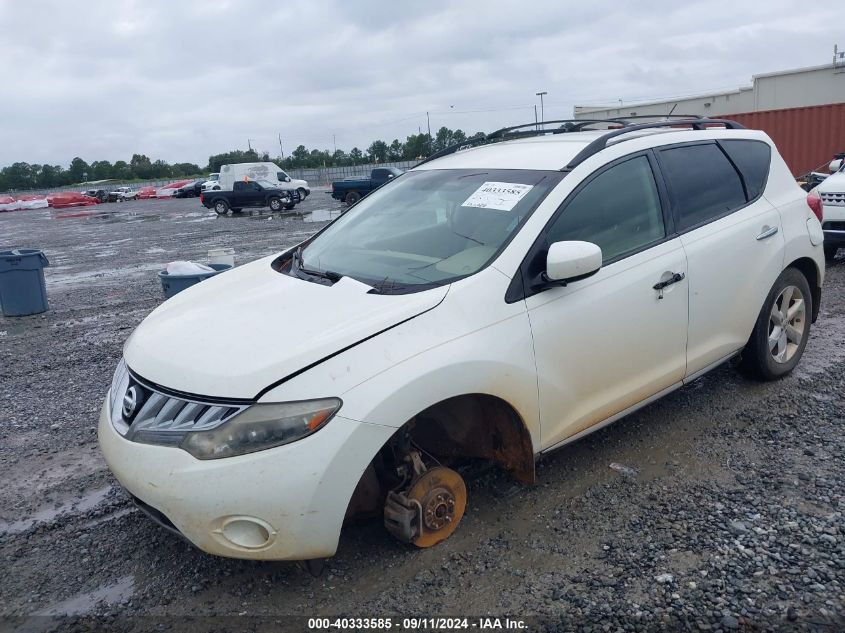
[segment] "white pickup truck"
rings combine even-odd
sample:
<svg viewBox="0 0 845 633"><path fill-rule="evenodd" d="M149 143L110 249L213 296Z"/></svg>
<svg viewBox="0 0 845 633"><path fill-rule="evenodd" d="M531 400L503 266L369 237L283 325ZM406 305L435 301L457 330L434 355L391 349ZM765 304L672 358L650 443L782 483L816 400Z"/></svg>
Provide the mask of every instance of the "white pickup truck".
<svg viewBox="0 0 845 633"><path fill-rule="evenodd" d="M109 191L107 200L110 202L121 202L129 200L137 200L139 195L139 190L134 190L129 187L119 187L114 190Z"/></svg>

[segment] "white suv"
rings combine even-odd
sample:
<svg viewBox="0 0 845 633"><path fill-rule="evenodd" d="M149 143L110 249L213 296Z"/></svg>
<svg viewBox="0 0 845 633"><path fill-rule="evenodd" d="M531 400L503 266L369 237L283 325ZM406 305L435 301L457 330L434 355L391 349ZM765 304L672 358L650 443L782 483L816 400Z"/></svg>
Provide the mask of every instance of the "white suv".
<svg viewBox="0 0 845 633"><path fill-rule="evenodd" d="M817 190L823 205L823 230L825 238L825 255L828 260L833 260L839 248L845 247L845 163L840 158L830 163L832 174L819 184Z"/></svg>
<svg viewBox="0 0 845 633"><path fill-rule="evenodd" d="M467 506L463 467L491 461L526 483L534 482L536 458L646 405L739 354L743 368L767 380L790 372L800 359L819 308L824 268L821 225L768 136L730 122L694 120L545 134L521 128L488 135L485 146L448 149L378 189L301 245L214 277L177 295L156 309L129 337L99 421L99 440L109 466L143 509L208 553L254 559L314 559L334 555L343 522L353 516L380 515L388 532L420 547L434 545L455 531ZM220 329L219 322L248 320L250 328Z"/></svg>

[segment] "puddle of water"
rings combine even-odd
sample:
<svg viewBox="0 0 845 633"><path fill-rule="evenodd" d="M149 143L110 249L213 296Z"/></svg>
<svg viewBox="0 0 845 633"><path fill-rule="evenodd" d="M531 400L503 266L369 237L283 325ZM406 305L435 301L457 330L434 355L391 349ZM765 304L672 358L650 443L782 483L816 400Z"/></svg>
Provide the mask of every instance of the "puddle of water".
<svg viewBox="0 0 845 633"><path fill-rule="evenodd" d="M309 223L318 222L326 222L335 219L341 215L341 209L318 209L313 211L310 215L303 217L303 222Z"/></svg>
<svg viewBox="0 0 845 633"><path fill-rule="evenodd" d="M87 592L80 594L61 602L49 606L33 614L37 616L80 615L90 612L99 603L117 604L127 600L134 594L134 577L130 575L123 577L115 583Z"/></svg>
<svg viewBox="0 0 845 633"><path fill-rule="evenodd" d="M86 492L80 499L64 502L57 506L53 506L41 509L25 519L10 522L0 521L0 534L16 534L21 533L37 525L51 522L61 516L71 513L81 513L94 508L102 502L112 489L111 485Z"/></svg>

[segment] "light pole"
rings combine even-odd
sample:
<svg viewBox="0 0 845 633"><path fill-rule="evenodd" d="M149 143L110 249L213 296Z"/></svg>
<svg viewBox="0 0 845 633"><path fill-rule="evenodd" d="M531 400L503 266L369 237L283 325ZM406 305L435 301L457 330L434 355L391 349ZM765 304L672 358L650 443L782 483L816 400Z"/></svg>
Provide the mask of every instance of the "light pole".
<svg viewBox="0 0 845 633"><path fill-rule="evenodd" d="M542 91L534 94L537 94L535 95L540 97L541 104L541 115L540 120L541 118L541 124L545 123L544 122L544 95L548 94L547 91ZM543 128L544 130L544 125Z"/></svg>

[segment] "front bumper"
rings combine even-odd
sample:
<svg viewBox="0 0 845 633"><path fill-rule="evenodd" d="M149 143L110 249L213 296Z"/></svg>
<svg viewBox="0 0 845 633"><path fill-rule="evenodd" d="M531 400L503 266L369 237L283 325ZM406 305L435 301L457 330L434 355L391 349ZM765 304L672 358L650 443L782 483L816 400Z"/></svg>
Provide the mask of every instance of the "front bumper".
<svg viewBox="0 0 845 633"><path fill-rule="evenodd" d="M823 207L823 217L822 226L825 243L829 245L833 244L843 246L845 246L845 206L826 204Z"/></svg>
<svg viewBox="0 0 845 633"><path fill-rule="evenodd" d="M161 513L156 521L176 530L197 547L211 554L228 557L267 560L298 560L327 557L335 553L348 502L362 474L372 458L396 429L363 423L336 416L319 432L291 444L246 455L216 460L198 460L179 448L149 445L128 441L111 424L108 397L101 411L98 430L99 442L106 461L120 483L148 513Z"/></svg>

